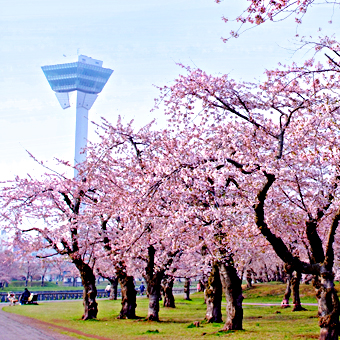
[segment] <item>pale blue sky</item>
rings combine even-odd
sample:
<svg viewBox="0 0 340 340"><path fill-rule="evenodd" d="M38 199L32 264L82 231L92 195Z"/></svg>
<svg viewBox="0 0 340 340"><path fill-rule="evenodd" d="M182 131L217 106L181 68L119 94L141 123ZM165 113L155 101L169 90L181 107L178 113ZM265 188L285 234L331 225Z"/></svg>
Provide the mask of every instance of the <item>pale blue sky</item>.
<svg viewBox="0 0 340 340"><path fill-rule="evenodd" d="M246 0L224 0L219 6L212 0L99 0L95 1L83 0L17 0L1 2L0 20L0 181L18 174L43 172L41 168L28 158L25 148L39 159L53 164L53 156L72 161L74 153L75 109L62 110L41 71L41 66L76 61L78 53L102 60L103 66L115 70L90 112L90 120L98 120L102 116L115 123L119 113L126 121L135 118L138 127L156 117L163 119L160 112L149 113L158 90L152 85L169 85L181 71L175 63L180 62L187 65L200 67L210 73L229 73L233 78L247 80L259 79L266 68L275 67L278 62L289 63L294 59L302 59L301 54L292 56L291 49L296 28L292 20L255 28L225 44L220 40L221 36L227 37L230 30L235 28L232 23L226 24L221 21L221 16L235 17L240 12ZM327 24L333 11L322 6L312 10L304 20L304 26L299 28L299 33L317 36L320 25L325 33L337 33L339 29L339 11L334 12L332 25Z"/></svg>

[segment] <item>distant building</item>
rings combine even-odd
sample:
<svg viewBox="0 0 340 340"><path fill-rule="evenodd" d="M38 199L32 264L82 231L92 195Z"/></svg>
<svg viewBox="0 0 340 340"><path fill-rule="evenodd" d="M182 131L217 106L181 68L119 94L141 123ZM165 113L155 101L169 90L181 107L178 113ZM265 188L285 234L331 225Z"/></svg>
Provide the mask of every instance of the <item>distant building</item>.
<svg viewBox="0 0 340 340"><path fill-rule="evenodd" d="M43 66L42 69L62 108L66 109L70 106L69 93L73 91L77 91L76 114L75 160L75 165L86 160L86 154L81 151L87 147L88 122L88 112L91 108L97 98L98 94L102 91L106 83L114 70L102 67L103 62L80 54L77 62L62 64ZM75 170L75 176L78 174Z"/></svg>

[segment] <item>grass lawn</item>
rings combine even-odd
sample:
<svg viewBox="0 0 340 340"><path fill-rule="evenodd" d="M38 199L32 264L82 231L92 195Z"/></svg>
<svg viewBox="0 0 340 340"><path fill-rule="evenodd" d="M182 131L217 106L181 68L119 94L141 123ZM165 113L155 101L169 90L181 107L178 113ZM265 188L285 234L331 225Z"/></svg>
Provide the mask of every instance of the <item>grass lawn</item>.
<svg viewBox="0 0 340 340"><path fill-rule="evenodd" d="M319 331L316 306L307 306L307 312L291 312L291 308L282 309L278 306L254 306L244 305L244 330L235 332L219 332L224 324L207 324L202 321L205 314L205 307L202 293L192 294L192 301L187 301L176 296L176 309L161 307L160 314L161 322L149 322L144 319L147 314L148 300L144 298L137 299L137 315L142 318L135 320L116 320L120 307L120 301L102 300L98 301L99 306L98 320L82 321L81 317L83 309L81 301L67 301L55 303L42 303L37 306L23 306L5 307L4 311L32 317L54 325L60 333L71 335L79 339L96 339L100 340L119 339L195 339L207 338L212 339L217 337L235 340L250 339L280 340L285 339L317 339ZM281 284L262 284L244 291L245 302L280 302L285 287ZM312 295L314 290L310 287L302 287L305 297L301 297L303 302L314 302ZM200 328L193 326L193 321L200 321ZM223 306L223 315L225 311Z"/></svg>
<svg viewBox="0 0 340 340"><path fill-rule="evenodd" d="M257 284L249 289L243 287L243 295L245 298L245 302L251 302L262 303L260 302L269 303L281 303L286 286L284 284L276 282L269 283ZM317 303L314 289L312 285L300 284L300 298L302 303ZM338 292L340 291L340 284L336 281L335 286ZM292 300L289 301L292 302Z"/></svg>

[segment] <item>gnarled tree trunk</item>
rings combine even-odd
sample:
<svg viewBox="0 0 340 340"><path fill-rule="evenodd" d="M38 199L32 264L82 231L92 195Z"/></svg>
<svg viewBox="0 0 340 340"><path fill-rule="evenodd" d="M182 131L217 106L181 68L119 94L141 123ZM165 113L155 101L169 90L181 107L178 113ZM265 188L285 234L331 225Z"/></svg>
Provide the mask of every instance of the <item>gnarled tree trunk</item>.
<svg viewBox="0 0 340 340"><path fill-rule="evenodd" d="M122 301L121 300L122 307L118 319L132 319L136 318L136 313L135 311L137 306L136 301L136 292L134 283L133 276L128 276L126 272L124 264L120 264L120 266L116 268L116 272L119 283L121 287L121 291Z"/></svg>
<svg viewBox="0 0 340 340"><path fill-rule="evenodd" d="M71 259L79 271L82 280L83 290L83 299L84 313L82 317L83 320L96 319L98 311L98 306L96 300L97 293L95 276L92 268L79 257Z"/></svg>
<svg viewBox="0 0 340 340"><path fill-rule="evenodd" d="M110 280L110 287L111 285L110 292L110 300L117 300L118 292L118 279L119 278L115 277Z"/></svg>
<svg viewBox="0 0 340 340"><path fill-rule="evenodd" d="M291 311L302 311L306 310L306 309L302 307L300 299L300 290L301 272L297 271L295 271L291 279L291 282L293 294L293 310Z"/></svg>
<svg viewBox="0 0 340 340"><path fill-rule="evenodd" d="M254 208L256 216L255 221L259 229L271 244L277 254L284 262L289 264L307 274L312 274L316 276L313 283L316 290L316 295L318 302L318 308L320 332L319 340L337 340L339 333L339 300L334 285L334 276L332 271L334 264L334 252L333 245L335 240L335 236L340 219L340 208L338 207L330 225L325 247L323 247L322 241L317 231L317 229L321 222L325 212L332 204L334 196L330 194L328 204L318 211L317 219L311 218L306 221L306 234L311 250L309 264L300 260L291 253L281 238L277 237L269 228L265 221L264 208L267 193L271 186L275 180L275 175L264 173L267 179L267 181L257 196L259 203L255 204Z"/></svg>
<svg viewBox="0 0 340 340"><path fill-rule="evenodd" d="M167 277L163 279L162 284L162 289L164 298L163 305L165 307L175 308L175 301L173 293L173 289L174 279L171 277Z"/></svg>
<svg viewBox="0 0 340 340"><path fill-rule="evenodd" d="M161 296L161 283L163 275L163 272L156 272L156 273L152 275L153 276L149 278L145 277L147 284L147 291L149 299L149 301L148 314L147 319L151 321L159 321L159 303Z"/></svg>
<svg viewBox="0 0 340 340"><path fill-rule="evenodd" d="M334 280L333 273L329 272L325 270L321 270L321 274L319 278L314 279L313 284L316 291L316 295L318 302L318 310L320 331L320 335L319 340L337 340L339 335L339 300L336 291L334 287Z"/></svg>
<svg viewBox="0 0 340 340"><path fill-rule="evenodd" d="M217 263L214 263L207 283L204 292L205 302L207 306L205 319L209 322L214 322L218 323L222 322L221 304L222 302L222 287L219 270Z"/></svg>
<svg viewBox="0 0 340 340"><path fill-rule="evenodd" d="M191 300L190 297L190 278L185 278L184 289L184 296L185 294L184 299L187 300Z"/></svg>
<svg viewBox="0 0 340 340"><path fill-rule="evenodd" d="M225 292L226 300L226 320L225 324L223 328L224 331L231 330L242 330L243 314L242 302L243 298L242 293L242 280L238 277L237 272L234 266L223 263L219 263L219 269L221 281Z"/></svg>
<svg viewBox="0 0 340 340"><path fill-rule="evenodd" d="M108 280L110 283L110 289L109 300L117 300L118 290L118 278L116 275L115 277L105 276L101 273L101 276Z"/></svg>
<svg viewBox="0 0 340 340"><path fill-rule="evenodd" d="M247 284L247 288L251 288L252 286L252 270L250 269L247 270L246 278Z"/></svg>
<svg viewBox="0 0 340 340"><path fill-rule="evenodd" d="M198 284L197 288L198 286L197 292L203 292L205 288L204 289L204 284L202 279L200 280L199 280Z"/></svg>
<svg viewBox="0 0 340 340"><path fill-rule="evenodd" d="M163 278L164 274L164 270L154 272L154 264L155 248L152 246L148 246L148 261L147 266L145 270L145 275L144 277L147 284L147 293L149 298L149 302L148 313L147 319L151 321L159 321L159 301L161 297L161 282Z"/></svg>
<svg viewBox="0 0 340 340"><path fill-rule="evenodd" d="M291 266L287 265L285 265L286 279L286 288L283 299L281 303L281 307L283 308L287 308L290 307L289 302L289 301L291 294L291 286L292 274L292 270Z"/></svg>

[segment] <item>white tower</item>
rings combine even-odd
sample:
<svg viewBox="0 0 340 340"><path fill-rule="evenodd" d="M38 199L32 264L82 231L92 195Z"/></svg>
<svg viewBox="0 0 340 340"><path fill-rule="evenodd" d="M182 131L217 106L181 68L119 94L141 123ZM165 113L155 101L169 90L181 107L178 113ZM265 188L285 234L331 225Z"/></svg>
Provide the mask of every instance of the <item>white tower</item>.
<svg viewBox="0 0 340 340"><path fill-rule="evenodd" d="M69 93L76 90L76 123L75 146L75 154L74 163L75 165L86 160L86 152L81 151L86 149L88 133L88 112L91 108L97 98L99 92L100 93L111 75L113 70L102 67L103 62L83 55L79 55L78 62L71 63L45 66L41 67L62 108L66 109L70 106ZM75 169L75 177L78 175Z"/></svg>

